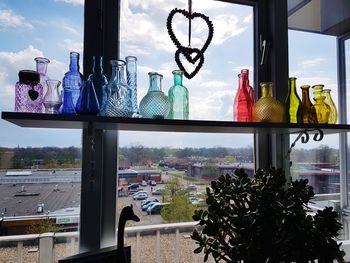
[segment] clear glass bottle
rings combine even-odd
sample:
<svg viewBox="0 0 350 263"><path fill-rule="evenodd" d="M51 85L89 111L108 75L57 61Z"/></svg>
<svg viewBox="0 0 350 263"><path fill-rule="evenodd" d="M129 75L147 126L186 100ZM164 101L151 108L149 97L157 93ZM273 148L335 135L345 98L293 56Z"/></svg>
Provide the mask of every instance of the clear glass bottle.
<svg viewBox="0 0 350 263"><path fill-rule="evenodd" d="M131 89L127 84L125 80L125 69L126 63L122 60L112 60L110 61L112 68L112 73L111 78L106 86L107 93L107 97L106 101L102 107L100 115L105 116L109 116L114 117L112 116L123 117L131 117L133 113L132 109L131 98Z"/></svg>
<svg viewBox="0 0 350 263"><path fill-rule="evenodd" d="M316 99L316 101L312 107L313 109L314 107L317 117L317 122L323 124L327 124L329 119L330 112L331 110L329 105L325 103L325 96L321 96L323 95L319 96L316 96L315 101Z"/></svg>
<svg viewBox="0 0 350 263"><path fill-rule="evenodd" d="M338 112L335 104L332 98L330 92L332 91L329 89L324 89L321 94L323 95L321 96L325 96L325 103L329 105L330 107L330 113L328 121L329 124L336 124L338 119Z"/></svg>
<svg viewBox="0 0 350 263"><path fill-rule="evenodd" d="M253 103L250 96L248 88L249 87L248 82L248 78L247 74L240 74L238 75L239 83L237 93L236 93L234 101L233 119L234 121L243 122L251 122L252 120L252 113Z"/></svg>
<svg viewBox="0 0 350 263"><path fill-rule="evenodd" d="M175 70L171 73L173 73L174 81L174 85L169 89L168 93L168 97L170 101L170 106L169 119L177 119L188 120L189 118L189 97L187 88L183 85L183 71L179 70Z"/></svg>
<svg viewBox="0 0 350 263"><path fill-rule="evenodd" d="M43 104L42 106L43 99L43 88L40 82L40 76L38 72L30 70L21 70L18 75L19 79L15 86L15 112L23 112L42 113Z"/></svg>
<svg viewBox="0 0 350 263"><path fill-rule="evenodd" d="M82 83L82 79L81 74L79 71L79 53L75 52L71 52L70 54L70 58L69 71L65 73L62 84L63 85L63 89L68 89L71 93L74 106L75 106L80 94L80 91Z"/></svg>
<svg viewBox="0 0 350 263"><path fill-rule="evenodd" d="M95 92L94 85L92 80L88 79L87 81L84 81L82 87L79 98L75 107L75 110L77 114L86 115L95 115L99 114L100 110L98 99Z"/></svg>
<svg viewBox="0 0 350 263"><path fill-rule="evenodd" d="M131 98L132 110L134 114L137 114L138 112L137 90L137 58L134 56L128 56L125 58L126 62L127 84L131 90Z"/></svg>
<svg viewBox="0 0 350 263"><path fill-rule="evenodd" d="M88 80L92 81L94 88L99 104L100 105L102 105L103 101L103 96L104 98L103 92L106 92L103 87L107 84L107 80L104 74L103 73L103 60L102 56L98 56L98 57L93 56L93 70L92 74L89 75Z"/></svg>
<svg viewBox="0 0 350 263"><path fill-rule="evenodd" d="M47 68L50 61L49 59L42 57L37 57L34 59L36 63L36 70L40 75L40 84L42 85L44 89L44 93L46 94L47 90L47 80L51 79L50 78L47 74Z"/></svg>
<svg viewBox="0 0 350 263"><path fill-rule="evenodd" d="M241 70L241 74L248 76L247 77L247 81L246 85L248 90L249 95L253 104L255 103L255 93L253 87L250 85L249 80L249 70L247 69L243 69Z"/></svg>
<svg viewBox="0 0 350 263"><path fill-rule="evenodd" d="M312 107L313 105L311 101L310 102L309 93L310 85L303 85L301 86L302 92L302 100L300 105L300 109L302 121L302 123L317 123L317 117L316 113L315 108Z"/></svg>
<svg viewBox="0 0 350 263"><path fill-rule="evenodd" d="M262 93L262 97L254 104L253 109L253 114L252 112L254 122L285 122L285 109L284 105L273 96L273 82L264 82L260 84Z"/></svg>
<svg viewBox="0 0 350 263"><path fill-rule="evenodd" d="M170 108L170 102L167 96L163 93L161 85L162 85L162 78L164 77L156 72L149 72L149 88L147 93L142 99L139 106L140 114L145 118L155 118L162 119L166 118L169 114Z"/></svg>
<svg viewBox="0 0 350 263"><path fill-rule="evenodd" d="M292 77L288 79L288 94L285 102L286 108L286 121L290 123L302 123L302 119L300 107L301 103L301 101L297 93L296 86L296 77Z"/></svg>
<svg viewBox="0 0 350 263"><path fill-rule="evenodd" d="M62 101L61 97L59 93L59 87L61 83L59 80L51 80L53 79L45 81L47 82L47 91L43 99L43 103L45 107L45 113L52 114L56 114L60 113L58 111L61 105L62 105Z"/></svg>

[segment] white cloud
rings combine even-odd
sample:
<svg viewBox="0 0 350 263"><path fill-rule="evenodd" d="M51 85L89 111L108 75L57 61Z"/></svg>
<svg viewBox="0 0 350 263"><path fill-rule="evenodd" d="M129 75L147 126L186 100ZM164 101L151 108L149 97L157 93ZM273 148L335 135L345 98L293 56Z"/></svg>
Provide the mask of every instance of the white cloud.
<svg viewBox="0 0 350 263"><path fill-rule="evenodd" d="M324 58L320 57L312 59L302 61L300 64L300 67L304 69L310 68L313 67L321 66L323 64L327 62L328 61Z"/></svg>
<svg viewBox="0 0 350 263"><path fill-rule="evenodd" d="M243 19L243 23L250 23L252 20L253 16L254 15L250 14Z"/></svg>
<svg viewBox="0 0 350 263"><path fill-rule="evenodd" d="M206 81L208 82L204 82L199 85L200 87L207 88L213 88L211 87L220 88L226 88L231 85L229 85L229 84L223 81Z"/></svg>
<svg viewBox="0 0 350 263"><path fill-rule="evenodd" d="M247 26L244 26L240 25L240 22L237 16L233 15L219 15L213 18L214 30L213 44L216 45L220 45L230 38L238 35L244 32L247 28Z"/></svg>
<svg viewBox="0 0 350 263"><path fill-rule="evenodd" d="M79 41L74 41L71 39L64 39L62 43L60 43L60 46L64 48L68 51L71 52L75 52L82 53L83 51L83 43Z"/></svg>
<svg viewBox="0 0 350 263"><path fill-rule="evenodd" d="M29 22L23 17L14 13L12 10L6 9L0 9L0 29L15 28L23 28L32 30L34 28L32 24Z"/></svg>
<svg viewBox="0 0 350 263"><path fill-rule="evenodd" d="M84 0L55 0L55 2L62 2L74 5L84 5Z"/></svg>

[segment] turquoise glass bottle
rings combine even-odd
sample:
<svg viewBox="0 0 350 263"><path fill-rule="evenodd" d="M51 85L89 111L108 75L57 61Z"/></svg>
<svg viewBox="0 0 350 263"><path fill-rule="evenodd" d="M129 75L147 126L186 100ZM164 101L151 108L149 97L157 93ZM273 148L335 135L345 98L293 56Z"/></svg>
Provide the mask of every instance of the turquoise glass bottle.
<svg viewBox="0 0 350 263"><path fill-rule="evenodd" d="M107 84L107 80L103 73L103 60L102 56L98 56L98 57L93 56L93 70L92 74L90 74L88 78L93 83L94 89L100 106L101 104L102 106L102 101L104 96L106 99L107 95L103 96L103 92L106 92L103 87Z"/></svg>
<svg viewBox="0 0 350 263"><path fill-rule="evenodd" d="M170 102L170 108L169 119L177 119L188 120L189 118L189 97L187 88L183 85L183 71L179 70L175 70L171 73L173 73L174 80L174 84L169 90L168 95Z"/></svg>

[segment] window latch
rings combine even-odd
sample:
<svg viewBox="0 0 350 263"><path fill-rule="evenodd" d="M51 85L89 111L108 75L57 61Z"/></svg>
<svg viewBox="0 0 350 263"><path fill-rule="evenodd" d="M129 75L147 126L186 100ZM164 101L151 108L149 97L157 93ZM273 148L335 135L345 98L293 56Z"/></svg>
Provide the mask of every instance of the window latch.
<svg viewBox="0 0 350 263"><path fill-rule="evenodd" d="M262 52L261 60L260 64L261 66L265 64L267 59L271 43L271 42L266 40L262 40L262 38L260 38L260 49Z"/></svg>

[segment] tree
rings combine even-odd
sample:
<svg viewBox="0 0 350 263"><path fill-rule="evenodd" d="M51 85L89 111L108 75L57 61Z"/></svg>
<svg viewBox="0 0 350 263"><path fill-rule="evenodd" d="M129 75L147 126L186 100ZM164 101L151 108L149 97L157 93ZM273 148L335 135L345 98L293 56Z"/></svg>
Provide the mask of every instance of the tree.
<svg viewBox="0 0 350 263"><path fill-rule="evenodd" d="M182 194L186 193L181 184L179 178L175 177L171 177L171 179L167 181L165 188L164 194L163 195L163 199L167 201L171 201L174 196L178 194Z"/></svg>
<svg viewBox="0 0 350 263"><path fill-rule="evenodd" d="M237 161L235 156L229 155L228 155L224 157L224 161L227 163L230 163L231 164L236 162Z"/></svg>
<svg viewBox="0 0 350 263"><path fill-rule="evenodd" d="M175 194L172 198L172 200L170 204L165 206L164 207L161 211L161 215L164 220L168 222L177 222L190 221L194 213L195 208L194 207L188 200L185 194Z"/></svg>

